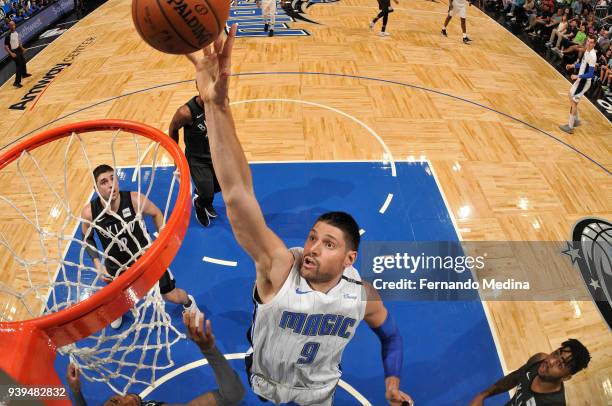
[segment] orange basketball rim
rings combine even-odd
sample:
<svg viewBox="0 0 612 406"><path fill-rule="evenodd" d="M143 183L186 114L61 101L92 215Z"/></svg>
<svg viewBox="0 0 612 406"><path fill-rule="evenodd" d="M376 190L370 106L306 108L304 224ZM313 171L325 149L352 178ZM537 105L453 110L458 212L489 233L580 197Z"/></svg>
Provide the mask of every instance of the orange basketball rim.
<svg viewBox="0 0 612 406"><path fill-rule="evenodd" d="M191 207L189 181L181 181L172 214L152 245L133 265L110 284L85 300L55 313L24 321L10 322L0 322L0 346L2 353L0 360L0 368L22 385L56 386L63 385L53 367L57 348L78 341L100 330L127 311L154 286L173 259L180 246L189 222ZM188 164L177 144L160 130L144 124L131 121L114 119L102 119L74 123L47 130L22 142L0 155L0 171L18 158L23 151L28 151L75 133L85 133L99 131L120 130L148 138L160 144L172 157L182 180L190 179ZM47 405L66 405L71 404L66 400L44 400Z"/></svg>

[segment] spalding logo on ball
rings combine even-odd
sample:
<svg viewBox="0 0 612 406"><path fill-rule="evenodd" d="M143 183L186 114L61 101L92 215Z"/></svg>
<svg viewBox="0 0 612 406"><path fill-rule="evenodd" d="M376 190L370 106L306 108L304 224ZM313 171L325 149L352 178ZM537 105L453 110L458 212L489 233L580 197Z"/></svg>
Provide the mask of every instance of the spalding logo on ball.
<svg viewBox="0 0 612 406"><path fill-rule="evenodd" d="M230 0L132 0L132 16L136 29L144 41L154 48L162 52L172 54L186 54L198 51L215 40L224 28L229 15Z"/></svg>

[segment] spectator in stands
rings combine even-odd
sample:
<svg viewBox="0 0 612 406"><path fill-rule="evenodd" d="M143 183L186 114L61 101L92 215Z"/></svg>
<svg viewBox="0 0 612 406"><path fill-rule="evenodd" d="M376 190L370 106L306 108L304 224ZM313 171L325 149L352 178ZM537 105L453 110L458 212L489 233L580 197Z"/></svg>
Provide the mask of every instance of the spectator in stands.
<svg viewBox="0 0 612 406"><path fill-rule="evenodd" d="M518 8L522 8L524 4L525 0L511 0L507 5L505 10L504 11L508 14L505 14L509 17L514 17L515 10L518 6Z"/></svg>
<svg viewBox="0 0 612 406"><path fill-rule="evenodd" d="M521 23L524 19L523 25L526 26L528 25L533 16L534 19L537 13L535 0L526 0L524 6L518 10L517 20Z"/></svg>
<svg viewBox="0 0 612 406"><path fill-rule="evenodd" d="M582 0L583 5L582 3L583 12L583 14L586 9L587 13L590 13L594 11L594 7L593 6L589 0Z"/></svg>
<svg viewBox="0 0 612 406"><path fill-rule="evenodd" d="M541 3L543 5L547 6L551 13L554 12L555 4L554 0L542 0Z"/></svg>
<svg viewBox="0 0 612 406"><path fill-rule="evenodd" d="M587 35L588 36L592 36L597 37L597 30L595 27L595 23L591 21L587 21L586 31Z"/></svg>
<svg viewBox="0 0 612 406"><path fill-rule="evenodd" d="M13 17L17 15L18 11L16 2L12 2L10 8L7 13L7 15Z"/></svg>
<svg viewBox="0 0 612 406"><path fill-rule="evenodd" d="M576 19L578 23L578 26L580 26L580 23L586 21L589 14L588 10L584 9L583 9L581 14L576 15L575 14L574 19Z"/></svg>
<svg viewBox="0 0 612 406"><path fill-rule="evenodd" d="M541 8L542 10L540 14L526 30L530 36L536 36L544 31L548 32L552 30L552 27L556 26L561 19L561 16L557 14L554 14L555 18L559 17L556 23L553 18L553 14L552 9L549 4L544 1L541 4Z"/></svg>
<svg viewBox="0 0 612 406"><path fill-rule="evenodd" d="M556 28L553 29L549 40L545 45L549 48L552 48L554 43L555 45L557 40L560 42L568 27L568 21L567 14L563 14L561 21Z"/></svg>
<svg viewBox="0 0 612 406"><path fill-rule="evenodd" d="M9 23L11 20L12 19L8 16L6 16L3 21L2 26L1 28L3 32L8 31L9 31Z"/></svg>
<svg viewBox="0 0 612 406"><path fill-rule="evenodd" d="M562 41L561 55L559 56L563 57L574 53L578 53L578 59L584 51L584 45L587 38L586 30L586 26L584 24L580 26L579 31L574 37L570 44L565 47Z"/></svg>
<svg viewBox="0 0 612 406"><path fill-rule="evenodd" d="M581 15L582 11L582 4L581 0L574 0L571 6L572 11L574 16L578 16Z"/></svg>
<svg viewBox="0 0 612 406"><path fill-rule="evenodd" d="M26 62L24 56L24 50L20 39L19 34L16 30L16 25L14 21L10 21L9 24L10 34L6 35L5 40L5 49L7 53L15 63L16 67L15 81L12 86L19 88L22 87L21 82L22 77L26 78L32 75L27 72Z"/></svg>
<svg viewBox="0 0 612 406"><path fill-rule="evenodd" d="M556 46L552 50L556 53L562 56L561 49L562 47L566 47L572 44L572 40L579 31L577 25L577 20L573 19L569 21L569 25L564 34L558 40Z"/></svg>
<svg viewBox="0 0 612 406"><path fill-rule="evenodd" d="M542 2L536 10L536 14L531 16L529 20L529 24L525 31L526 32L530 32L535 29L538 24L545 24L548 19L552 16L551 10L549 9L547 5Z"/></svg>
<svg viewBox="0 0 612 406"><path fill-rule="evenodd" d="M543 38L549 37L553 29L554 29L559 25L562 20L562 18L564 15L564 10L560 7L555 14L550 18L549 22L540 29L540 34L541 34Z"/></svg>
<svg viewBox="0 0 612 406"><path fill-rule="evenodd" d="M596 49L600 55L605 54L606 52L610 47L611 40L610 38L610 34L606 29L602 27L599 32L597 36L597 38Z"/></svg>
<svg viewBox="0 0 612 406"><path fill-rule="evenodd" d="M610 85L612 82L612 49L608 49L605 55L600 56L600 81L602 89L606 92L606 96L610 94Z"/></svg>

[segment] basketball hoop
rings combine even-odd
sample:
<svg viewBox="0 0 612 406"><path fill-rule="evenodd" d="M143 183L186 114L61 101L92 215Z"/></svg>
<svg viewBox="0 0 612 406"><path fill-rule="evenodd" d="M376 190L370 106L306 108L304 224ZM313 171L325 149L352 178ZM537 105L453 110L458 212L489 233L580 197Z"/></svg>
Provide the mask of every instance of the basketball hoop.
<svg viewBox="0 0 612 406"><path fill-rule="evenodd" d="M125 313L154 287L177 253L189 223L191 209L189 171L186 159L175 142L161 131L147 125L131 121L110 119L87 121L66 125L45 131L22 142L0 155L0 171L26 155L40 147L66 137L76 137L81 142L80 134L102 131L115 131L145 137L162 147L170 156L176 167L175 176L180 173L180 183L172 212L156 239L144 252L129 269L123 272L111 283L100 288L84 300L67 304L64 309L27 320L10 322L0 321L0 346L4 349L0 362L0 367L19 383L26 385L63 385L52 366L58 349L94 334ZM69 401L45 401L50 405L69 404ZM39 229L37 212L35 228ZM81 220L77 215L72 220Z"/></svg>

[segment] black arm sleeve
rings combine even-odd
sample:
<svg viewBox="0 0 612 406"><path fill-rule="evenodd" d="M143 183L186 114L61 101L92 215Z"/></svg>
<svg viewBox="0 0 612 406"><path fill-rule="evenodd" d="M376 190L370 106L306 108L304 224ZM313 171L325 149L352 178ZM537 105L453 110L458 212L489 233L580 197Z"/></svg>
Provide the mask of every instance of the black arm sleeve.
<svg viewBox="0 0 612 406"><path fill-rule="evenodd" d="M75 406L87 406L87 404L81 392L79 391L75 393L75 392L71 390L75 402Z"/></svg>
<svg viewBox="0 0 612 406"><path fill-rule="evenodd" d="M223 355L219 351L215 345L211 350L203 352L213 370L218 387L213 393L218 406L234 406L240 403L246 394L246 390L237 373L231 367Z"/></svg>

